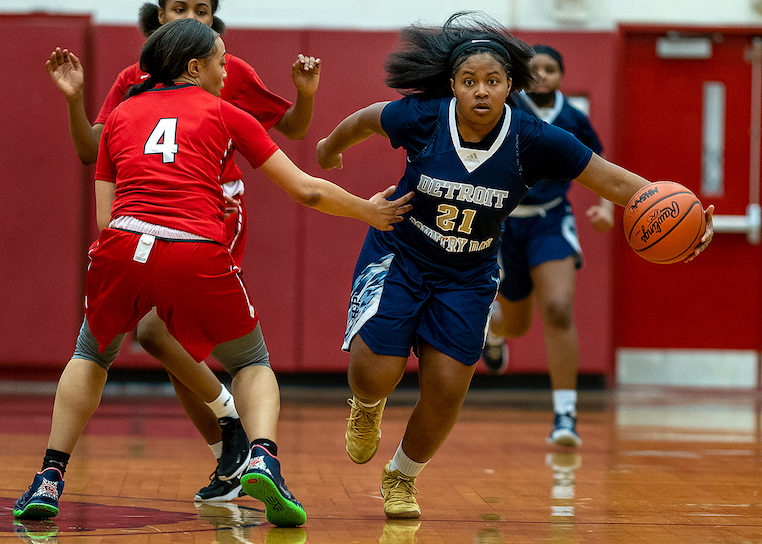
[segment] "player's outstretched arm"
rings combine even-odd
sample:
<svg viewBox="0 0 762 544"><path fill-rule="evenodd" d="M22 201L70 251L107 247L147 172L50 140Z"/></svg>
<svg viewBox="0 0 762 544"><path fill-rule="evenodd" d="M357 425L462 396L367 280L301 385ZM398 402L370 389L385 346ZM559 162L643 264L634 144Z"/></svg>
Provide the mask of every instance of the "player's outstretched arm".
<svg viewBox="0 0 762 544"><path fill-rule="evenodd" d="M392 186L366 200L352 194L340 187L324 179L313 177L299 169L281 150L278 150L260 166L260 170L268 177L287 192L297 202L327 214L359 219L380 230L393 230L393 224L403 220L403 215L411 210L412 206L408 203L415 194L411 192L393 201L388 200L397 187Z"/></svg>
<svg viewBox="0 0 762 544"><path fill-rule="evenodd" d="M97 158L99 140L103 128L103 124L91 125L86 114L84 102L84 70L78 57L66 49L56 48L45 64L45 68L51 79L62 92L67 102L69 119L70 134L78 156L83 164L94 164Z"/></svg>
<svg viewBox="0 0 762 544"><path fill-rule="evenodd" d="M624 207L635 192L650 182L642 177L608 161L593 153L590 161L584 170L576 179L580 183L600 196L620 206ZM701 239L701 243L686 261L690 261L707 247L713 237L712 215L715 207L711 205L704 211L706 220L706 227Z"/></svg>
<svg viewBox="0 0 762 544"><path fill-rule="evenodd" d="M290 139L299 140L304 138L311 123L314 107L314 97L319 84L321 63L321 59L300 54L292 66L292 78L297 90L297 96L292 106L276 124L274 128Z"/></svg>
<svg viewBox="0 0 762 544"><path fill-rule="evenodd" d="M377 102L350 115L338 124L329 136L319 141L317 145L317 160L322 169L343 168L343 157L342 152L376 134L388 137L382 127L380 119L382 110L389 102Z"/></svg>

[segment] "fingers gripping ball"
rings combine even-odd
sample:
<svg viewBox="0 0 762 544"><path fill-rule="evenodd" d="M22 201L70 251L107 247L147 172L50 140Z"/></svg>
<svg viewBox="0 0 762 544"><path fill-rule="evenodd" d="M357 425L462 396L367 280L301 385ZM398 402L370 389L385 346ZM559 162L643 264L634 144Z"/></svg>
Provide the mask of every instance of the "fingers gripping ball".
<svg viewBox="0 0 762 544"><path fill-rule="evenodd" d="M705 217L701 203L694 193L679 183L664 181L658 181L644 187L634 194L624 210L623 223L625 235L630 246L636 253L649 262L664 264L679 262L687 258L700 243L700 239L705 230Z"/></svg>

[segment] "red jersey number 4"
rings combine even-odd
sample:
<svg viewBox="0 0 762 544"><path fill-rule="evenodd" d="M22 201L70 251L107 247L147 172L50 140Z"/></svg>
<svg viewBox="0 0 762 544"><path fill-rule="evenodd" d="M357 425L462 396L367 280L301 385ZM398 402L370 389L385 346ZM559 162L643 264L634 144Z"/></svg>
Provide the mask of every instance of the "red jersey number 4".
<svg viewBox="0 0 762 544"><path fill-rule="evenodd" d="M157 123L147 140L144 146L144 154L148 155L153 154L162 154L162 163L173 163L175 160L175 156L178 152L178 147L176 140L177 118L162 118Z"/></svg>

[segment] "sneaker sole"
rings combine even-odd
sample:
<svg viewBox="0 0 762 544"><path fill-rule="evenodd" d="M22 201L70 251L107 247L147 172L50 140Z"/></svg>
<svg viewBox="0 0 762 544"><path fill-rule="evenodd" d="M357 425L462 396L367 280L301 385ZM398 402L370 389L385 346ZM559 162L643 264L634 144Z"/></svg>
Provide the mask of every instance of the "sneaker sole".
<svg viewBox="0 0 762 544"><path fill-rule="evenodd" d="M415 519L420 518L421 514L420 509L415 511L397 512L399 513L389 512L385 512L385 514L388 519Z"/></svg>
<svg viewBox="0 0 762 544"><path fill-rule="evenodd" d="M345 448L349 457L354 463L359 464L365 464L372 460L377 452L380 444L380 432L379 437L374 449L370 455L367 459L357 458L353 456L349 449L349 445L346 445L347 437L345 433Z"/></svg>
<svg viewBox="0 0 762 544"><path fill-rule="evenodd" d="M22 510L14 509L13 513L15 518L20 519L48 519L57 516L60 509L54 506L42 503L33 503L28 505Z"/></svg>
<svg viewBox="0 0 762 544"><path fill-rule="evenodd" d="M580 446L582 442L580 438L572 433L568 432L563 432L550 437L546 440L549 444L553 444L561 446L571 447L575 447Z"/></svg>
<svg viewBox="0 0 762 544"><path fill-rule="evenodd" d="M194 498L194 502L227 502L234 499L244 495L241 484L226 494L207 498L202 498L197 494Z"/></svg>
<svg viewBox="0 0 762 544"><path fill-rule="evenodd" d="M239 466L233 474L229 475L223 475L217 474L217 478L221 481L228 481L234 478L239 477L244 473L248 466L251 459L251 452L249 448L246 458L243 463Z"/></svg>
<svg viewBox="0 0 762 544"><path fill-rule="evenodd" d="M244 474L241 479L242 488L246 494L265 503L265 515L268 521L274 525L281 527L295 527L306 523L306 514L304 510L282 496L276 484L268 477L262 474Z"/></svg>

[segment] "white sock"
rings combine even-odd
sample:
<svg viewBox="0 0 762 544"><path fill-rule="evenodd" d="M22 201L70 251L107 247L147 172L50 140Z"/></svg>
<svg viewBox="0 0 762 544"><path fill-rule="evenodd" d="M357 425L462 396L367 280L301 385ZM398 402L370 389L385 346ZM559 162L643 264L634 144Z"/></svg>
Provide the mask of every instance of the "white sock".
<svg viewBox="0 0 762 544"><path fill-rule="evenodd" d="M370 404L364 403L358 400L357 398L357 402L362 406L368 408L372 408L378 406L378 404L384 399L380 399L374 403Z"/></svg>
<svg viewBox="0 0 762 544"><path fill-rule="evenodd" d="M238 419L238 414L235 408L234 401L232 394L226 389L224 385L221 385L222 389L218 397L214 401L206 403L209 408L213 411L217 418L230 417Z"/></svg>
<svg viewBox="0 0 762 544"><path fill-rule="evenodd" d="M401 442L390 464L390 471L397 470L404 475L410 477L416 477L423 469L427 465L428 461L422 463L416 462L409 458L404 452L402 448L402 442Z"/></svg>
<svg viewBox="0 0 762 544"><path fill-rule="evenodd" d="M209 446L213 453L216 459L218 460L221 458L223 446L223 443L220 439L220 441L213 444L209 444Z"/></svg>
<svg viewBox="0 0 762 544"><path fill-rule="evenodd" d="M553 391L553 404L555 413L576 415L577 391L573 389L557 389Z"/></svg>

